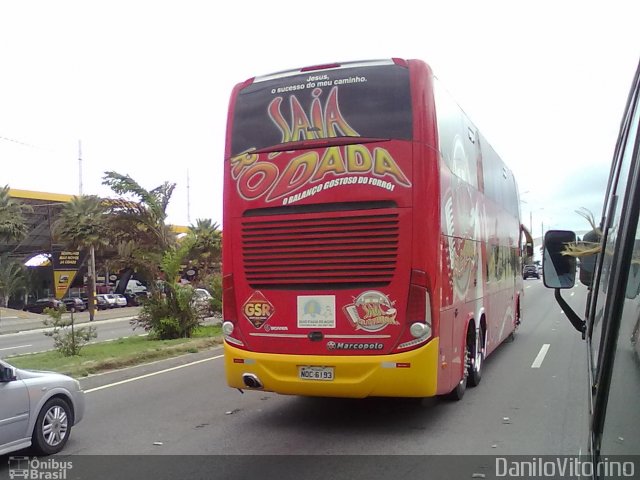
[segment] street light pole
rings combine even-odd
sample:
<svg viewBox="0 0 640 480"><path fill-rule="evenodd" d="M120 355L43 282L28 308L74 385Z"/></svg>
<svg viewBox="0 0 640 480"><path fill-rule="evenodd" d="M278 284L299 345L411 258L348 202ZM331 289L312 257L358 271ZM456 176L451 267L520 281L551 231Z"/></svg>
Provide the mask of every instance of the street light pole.
<svg viewBox="0 0 640 480"><path fill-rule="evenodd" d="M95 316L96 296L96 283L95 260L95 250L93 244L90 247L89 272L89 320L93 321Z"/></svg>

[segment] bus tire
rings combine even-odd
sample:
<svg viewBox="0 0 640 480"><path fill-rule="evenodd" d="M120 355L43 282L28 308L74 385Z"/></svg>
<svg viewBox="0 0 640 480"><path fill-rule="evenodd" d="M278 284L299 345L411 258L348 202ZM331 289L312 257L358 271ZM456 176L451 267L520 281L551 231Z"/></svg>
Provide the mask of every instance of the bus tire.
<svg viewBox="0 0 640 480"><path fill-rule="evenodd" d="M472 348L470 356L471 363L469 366L469 374L467 382L469 386L474 387L478 385L481 380L482 368L485 356L485 340L484 342L485 335L482 327L480 327L477 337L471 340L472 344Z"/></svg>
<svg viewBox="0 0 640 480"><path fill-rule="evenodd" d="M468 336L465 345L464 359L465 364L463 370L463 374L462 378L453 390L447 394L443 395L445 399L451 401L458 401L462 399L466 390L469 370L468 365L469 365L470 351Z"/></svg>

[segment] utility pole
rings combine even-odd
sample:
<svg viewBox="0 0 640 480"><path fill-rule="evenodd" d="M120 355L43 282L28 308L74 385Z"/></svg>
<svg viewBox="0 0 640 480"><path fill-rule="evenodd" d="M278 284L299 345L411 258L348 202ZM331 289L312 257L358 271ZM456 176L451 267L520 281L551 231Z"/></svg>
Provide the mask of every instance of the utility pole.
<svg viewBox="0 0 640 480"><path fill-rule="evenodd" d="M78 151L79 173L79 196L83 196L83 185L82 164L82 155L81 140L79 140L78 143Z"/></svg>
<svg viewBox="0 0 640 480"><path fill-rule="evenodd" d="M95 260L95 249L93 243L90 247L89 270L88 278L89 282L89 293L88 297L89 301L89 313L90 321L94 321L96 306L96 283Z"/></svg>
<svg viewBox="0 0 640 480"><path fill-rule="evenodd" d="M191 225L190 214L190 186L189 171L187 168L187 220L189 225Z"/></svg>

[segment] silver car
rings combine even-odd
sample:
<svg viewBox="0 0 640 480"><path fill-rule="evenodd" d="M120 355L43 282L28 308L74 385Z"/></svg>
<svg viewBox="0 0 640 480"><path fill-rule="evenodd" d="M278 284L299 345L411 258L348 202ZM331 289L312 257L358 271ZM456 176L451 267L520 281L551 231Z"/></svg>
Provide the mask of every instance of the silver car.
<svg viewBox="0 0 640 480"><path fill-rule="evenodd" d="M36 455L49 455L59 452L67 442L73 425L77 424L84 417L85 397L78 381L70 377L52 372L43 372L17 369L0 359L0 455L26 448L31 446Z"/></svg>

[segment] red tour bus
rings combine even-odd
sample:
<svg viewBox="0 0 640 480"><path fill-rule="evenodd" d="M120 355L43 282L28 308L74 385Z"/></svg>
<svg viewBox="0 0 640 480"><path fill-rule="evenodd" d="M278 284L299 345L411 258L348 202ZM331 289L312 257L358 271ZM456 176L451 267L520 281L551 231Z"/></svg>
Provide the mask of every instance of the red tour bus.
<svg viewBox="0 0 640 480"><path fill-rule="evenodd" d="M344 397L390 396L397 397L424 397L446 394L455 399L461 398L467 385L478 385L484 358L514 331L520 320L522 293L519 196L514 176L422 61L393 59L316 66L253 78L234 87L230 101L224 168L223 324L226 374L229 386L298 395Z"/></svg>

